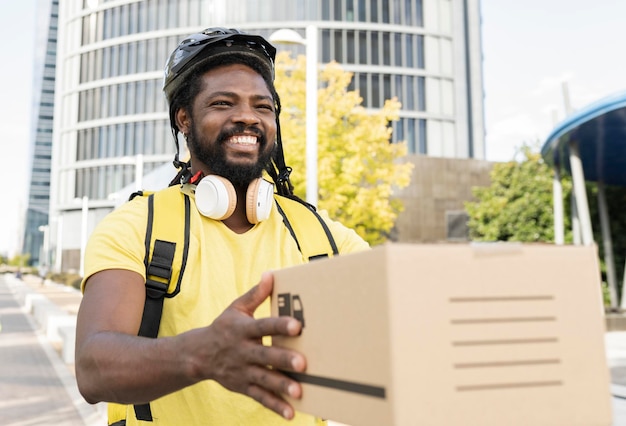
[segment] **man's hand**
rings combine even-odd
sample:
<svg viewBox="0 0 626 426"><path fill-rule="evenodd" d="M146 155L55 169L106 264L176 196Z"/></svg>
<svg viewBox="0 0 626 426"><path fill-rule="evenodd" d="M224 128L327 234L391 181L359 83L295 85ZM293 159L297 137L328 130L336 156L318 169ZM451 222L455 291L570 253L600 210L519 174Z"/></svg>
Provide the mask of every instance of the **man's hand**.
<svg viewBox="0 0 626 426"><path fill-rule="evenodd" d="M306 361L303 355L291 350L262 345L263 336L297 336L301 330L301 323L293 318L287 317L254 319L253 314L260 304L270 296L273 286L273 274L265 273L258 284L245 294L234 301L209 327L193 330L185 334L185 341L189 346L191 374L199 380L212 379L229 389L249 396L265 406L288 419L294 418L294 410L279 394L285 394L295 398L300 398L302 392L300 384L276 370L287 370L302 373L306 368Z"/></svg>

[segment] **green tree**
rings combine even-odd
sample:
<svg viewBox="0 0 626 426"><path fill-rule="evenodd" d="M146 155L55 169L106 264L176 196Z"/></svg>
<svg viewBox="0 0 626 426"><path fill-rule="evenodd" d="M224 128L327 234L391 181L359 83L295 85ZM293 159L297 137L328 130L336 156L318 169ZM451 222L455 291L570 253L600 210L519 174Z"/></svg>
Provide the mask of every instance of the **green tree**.
<svg viewBox="0 0 626 426"><path fill-rule="evenodd" d="M476 188L472 191L477 201L464 204L469 216L470 238L482 241L554 242L552 168L544 163L539 153L535 152L528 146L523 146L520 150L524 160L496 164L491 174L492 184L486 188ZM624 272L624 264L626 256L626 216L620 213L626 204L626 187L605 186L605 191L609 215L616 274L618 281L618 293L624 293L619 284ZM586 182L586 189L593 231L593 236L598 245L605 300L605 304L609 305L606 275L606 269L598 209L597 184L593 182ZM570 215L571 177L565 175L562 179L564 203L565 241L571 243L573 239Z"/></svg>
<svg viewBox="0 0 626 426"><path fill-rule="evenodd" d="M385 241L402 207L401 201L391 197L395 188L403 188L409 184L413 164L401 160L406 156L407 148L405 143L390 143L391 132L390 121L398 120L400 105L396 99L387 100L379 112L369 112L361 105L362 99L356 91L348 90L353 75L334 63L330 63L320 72L319 80L322 87L318 91L318 166L319 208L328 211L329 215L355 230L373 246ZM292 178L296 194L304 199L306 170L305 151L306 142L305 73L305 59L303 55L294 59L282 51L276 59L276 87L281 96L283 108L281 115L282 134L286 150L286 161L294 170Z"/></svg>
<svg viewBox="0 0 626 426"><path fill-rule="evenodd" d="M491 173L491 187L473 188L473 194L477 201L464 203L469 218L470 239L481 241L554 242L553 189L553 170L544 162L539 153L534 151L529 145L523 145L520 150L523 160L496 164ZM569 195L571 191L571 181L563 178L563 188L565 211L569 211ZM569 215L565 216L566 241L571 241L571 230Z"/></svg>
<svg viewBox="0 0 626 426"><path fill-rule="evenodd" d="M30 257L30 253L25 253L27 254L18 254L9 260L9 266L23 267L21 268L26 267L29 263Z"/></svg>

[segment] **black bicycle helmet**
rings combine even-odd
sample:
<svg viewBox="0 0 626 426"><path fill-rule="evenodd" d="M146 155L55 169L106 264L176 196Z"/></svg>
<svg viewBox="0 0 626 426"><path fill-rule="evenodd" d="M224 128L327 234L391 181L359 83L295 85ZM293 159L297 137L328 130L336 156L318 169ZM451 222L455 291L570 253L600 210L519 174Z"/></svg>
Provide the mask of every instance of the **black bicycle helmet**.
<svg viewBox="0 0 626 426"><path fill-rule="evenodd" d="M163 90L170 104L182 81L207 60L214 60L222 55L242 54L256 59L265 72L264 77L270 81L274 81L274 64L276 49L261 36L248 34L236 29L216 28L209 28L200 33L191 35L184 39L171 54L166 64L164 77Z"/></svg>

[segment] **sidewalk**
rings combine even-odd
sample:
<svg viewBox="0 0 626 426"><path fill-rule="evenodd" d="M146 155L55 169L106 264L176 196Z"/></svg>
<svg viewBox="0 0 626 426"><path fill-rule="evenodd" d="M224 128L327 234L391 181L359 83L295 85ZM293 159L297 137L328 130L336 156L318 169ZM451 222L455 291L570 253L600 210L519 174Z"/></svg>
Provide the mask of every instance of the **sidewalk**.
<svg viewBox="0 0 626 426"><path fill-rule="evenodd" d="M105 407L101 404L95 406L87 404L78 392L73 371L73 363L63 362L60 351L62 343L57 336L50 336L46 321L58 320L58 327L74 322L81 296L77 290L49 282L43 285L37 277L26 276L21 281L10 274L0 274L0 426L48 425L65 425L69 426L84 425L106 425ZM32 314L36 307L37 315Z"/></svg>
<svg viewBox="0 0 626 426"><path fill-rule="evenodd" d="M613 426L626 426L626 332L621 331L606 333L605 337L607 360L611 375L611 389L613 408Z"/></svg>
<svg viewBox="0 0 626 426"><path fill-rule="evenodd" d="M49 330L56 324L59 330L70 321L73 325L82 295L77 290L47 281L43 286L38 277L26 276L21 281L10 274L0 274L0 426L49 425L67 425L106 426L106 408L103 403L95 406L87 404L80 395L76 385L73 368L73 357L63 357L62 338ZM626 332L610 332L605 335L607 361L611 374L611 389L614 418L613 426L626 426Z"/></svg>

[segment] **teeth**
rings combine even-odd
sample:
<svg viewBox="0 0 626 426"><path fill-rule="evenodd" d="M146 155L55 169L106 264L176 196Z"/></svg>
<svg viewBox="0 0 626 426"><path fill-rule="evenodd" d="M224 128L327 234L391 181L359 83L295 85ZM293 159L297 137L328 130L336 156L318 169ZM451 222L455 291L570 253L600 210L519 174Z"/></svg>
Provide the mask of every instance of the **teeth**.
<svg viewBox="0 0 626 426"><path fill-rule="evenodd" d="M245 135L241 135L239 136L235 136L229 139L229 142L237 144L250 145L256 144L257 140L257 136Z"/></svg>

